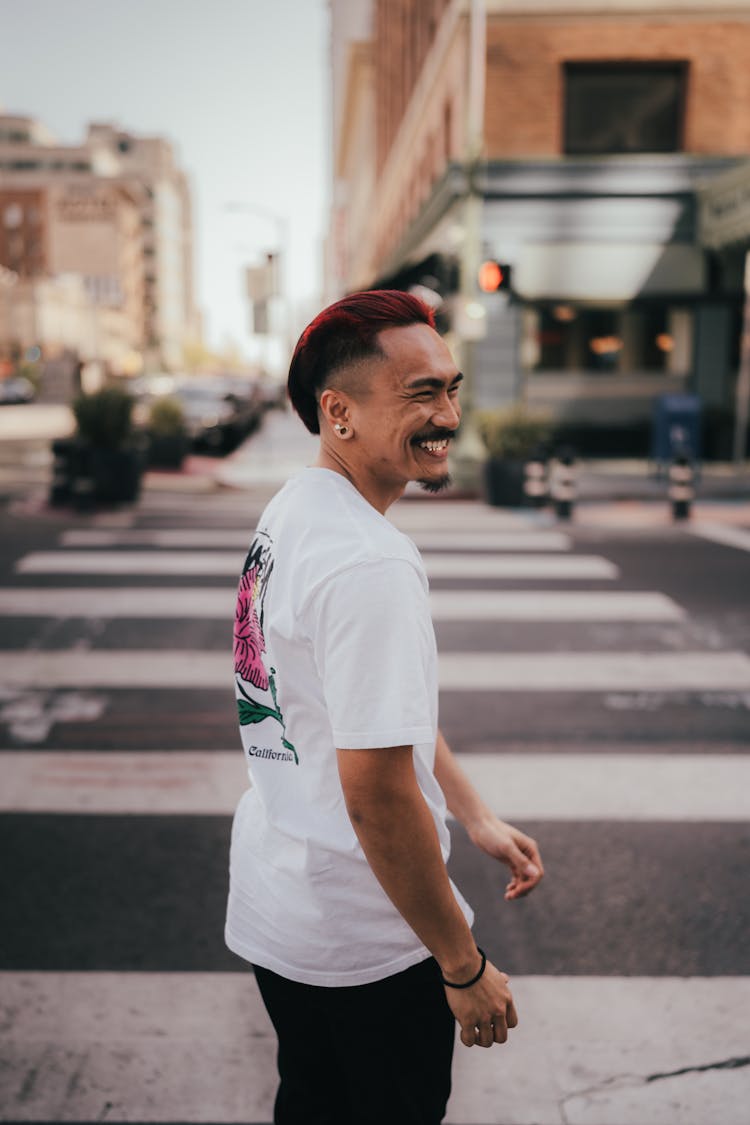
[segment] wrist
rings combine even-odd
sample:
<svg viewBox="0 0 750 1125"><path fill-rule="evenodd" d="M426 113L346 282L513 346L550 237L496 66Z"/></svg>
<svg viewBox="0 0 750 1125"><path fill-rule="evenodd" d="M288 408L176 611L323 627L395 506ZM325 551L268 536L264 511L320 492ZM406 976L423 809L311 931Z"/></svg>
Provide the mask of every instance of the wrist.
<svg viewBox="0 0 750 1125"><path fill-rule="evenodd" d="M482 949L477 946L477 952L480 958L479 967L475 970L470 977L464 976L460 979L456 979L446 978L443 974L442 981L443 985L447 988L461 990L470 988L478 982L484 974L487 963L487 959L486 955Z"/></svg>
<svg viewBox="0 0 750 1125"><path fill-rule="evenodd" d="M476 844L487 830L495 827L498 822L498 817L486 809L482 809L472 820L464 825L468 835L472 843Z"/></svg>
<svg viewBox="0 0 750 1125"><path fill-rule="evenodd" d="M455 956L438 959L438 963L443 980L457 983L461 983L474 977L480 968L482 955L474 944L471 951L461 956Z"/></svg>

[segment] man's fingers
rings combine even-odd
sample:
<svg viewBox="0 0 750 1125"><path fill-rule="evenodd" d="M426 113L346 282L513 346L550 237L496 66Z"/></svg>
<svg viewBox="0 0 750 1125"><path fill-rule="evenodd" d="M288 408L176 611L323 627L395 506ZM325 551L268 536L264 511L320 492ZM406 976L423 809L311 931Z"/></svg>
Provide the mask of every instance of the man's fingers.
<svg viewBox="0 0 750 1125"><path fill-rule="evenodd" d="M488 963L488 980L479 982L466 996L448 996L449 1003L460 1026L460 1037L463 1045L469 1047L477 1045L488 1048L496 1043L501 1044L507 1042L509 1030L517 1025L518 1018L509 985L509 975Z"/></svg>
<svg viewBox="0 0 750 1125"><path fill-rule="evenodd" d="M519 871L514 866L512 877L506 886L505 895L506 900L524 896L537 886L543 877L544 872L540 865L526 861Z"/></svg>

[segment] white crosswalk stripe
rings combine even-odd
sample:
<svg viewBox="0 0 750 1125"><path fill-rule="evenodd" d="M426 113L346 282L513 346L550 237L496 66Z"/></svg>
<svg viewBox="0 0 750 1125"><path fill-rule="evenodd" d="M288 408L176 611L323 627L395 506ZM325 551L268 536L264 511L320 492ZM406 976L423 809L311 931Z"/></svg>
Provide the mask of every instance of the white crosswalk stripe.
<svg viewBox="0 0 750 1125"><path fill-rule="evenodd" d="M84 528L65 531L59 539L63 547L109 548L120 546L148 546L152 547L198 549L205 548L209 542L212 549L246 549L251 538L246 530L231 530L213 531L176 528L166 529L110 529ZM570 549L570 537L558 531L468 530L461 533L461 547L465 550L524 551L544 552L549 551L565 551ZM440 550L455 547L456 535L440 531L416 530L412 537L421 550Z"/></svg>
<svg viewBox="0 0 750 1125"><path fill-rule="evenodd" d="M198 575L236 577L241 570L242 558L240 553L221 551L147 551L131 550L109 551L71 551L33 552L18 561L16 568L18 574L127 575L165 575L169 576ZM425 553L423 558L428 578L611 579L617 578L617 568L607 560L598 556L582 555Z"/></svg>
<svg viewBox="0 0 750 1125"><path fill-rule="evenodd" d="M410 535L421 529L439 531L444 530L461 534L468 530L529 530L528 514L509 510L443 500L436 503L432 501L423 502L411 500L395 504L388 512L388 519Z"/></svg>
<svg viewBox="0 0 750 1125"><path fill-rule="evenodd" d="M750 657L741 652L639 652L513 653L468 653L442 653L439 664L440 689L454 691L536 692L667 691L750 691ZM232 680L231 653L182 650L72 650L63 651L0 651L0 679L7 687L20 688L45 685L49 688L114 688L231 689Z"/></svg>
<svg viewBox="0 0 750 1125"><path fill-rule="evenodd" d="M750 819L750 758L734 754L666 754L641 750L633 754L591 753L462 753L460 763L493 811L507 819L582 822L586 820L729 822ZM19 812L203 815L231 815L249 780L240 750L180 751L157 752L7 752L0 756L0 811Z"/></svg>
<svg viewBox="0 0 750 1125"><path fill-rule="evenodd" d="M699 537L744 551L750 551L750 531L734 526L704 522L691 525L688 530Z"/></svg>
<svg viewBox="0 0 750 1125"><path fill-rule="evenodd" d="M657 592L604 591L600 592L528 590L506 591L490 590L432 590L430 597L433 621L437 623L447 621L537 621L541 622L606 621L678 621L684 618L684 610L671 599ZM177 587L173 588L113 587L0 588L0 612L7 616L113 618L205 618L230 620L234 614L235 589L227 587Z"/></svg>
<svg viewBox="0 0 750 1125"><path fill-rule="evenodd" d="M671 599L657 592L606 591L574 591L518 590L514 591L434 590L430 593L433 621L534 621L548 623L566 621L621 621L625 622L648 621L678 621L684 619L684 610Z"/></svg>

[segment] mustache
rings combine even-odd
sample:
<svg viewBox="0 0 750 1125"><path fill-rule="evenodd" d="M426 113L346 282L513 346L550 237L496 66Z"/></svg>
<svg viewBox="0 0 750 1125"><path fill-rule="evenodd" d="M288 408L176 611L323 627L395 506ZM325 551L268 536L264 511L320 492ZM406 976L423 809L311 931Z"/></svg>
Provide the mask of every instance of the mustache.
<svg viewBox="0 0 750 1125"><path fill-rule="evenodd" d="M417 444L426 441L452 440L456 434L456 430L440 429L415 436L412 440L412 444Z"/></svg>

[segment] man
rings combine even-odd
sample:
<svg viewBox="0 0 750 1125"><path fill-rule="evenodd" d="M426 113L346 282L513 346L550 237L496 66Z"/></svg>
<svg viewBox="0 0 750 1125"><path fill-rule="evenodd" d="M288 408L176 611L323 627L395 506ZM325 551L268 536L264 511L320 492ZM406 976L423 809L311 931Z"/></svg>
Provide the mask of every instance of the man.
<svg viewBox="0 0 750 1125"><path fill-rule="evenodd" d="M250 549L239 589L235 634L236 687L242 736L252 783L239 805L233 826L226 938L229 947L254 965L257 983L279 1039L275 1125L438 1125L448 1100L455 1020L465 1046L501 1044L518 1021L506 975L486 960L471 936L472 911L447 875L446 804L478 847L511 867L505 898L512 901L533 889L544 873L535 841L493 815L458 766L437 726L437 661L424 568L414 544L387 521L384 514L412 479L431 492L446 487L448 448L459 424L458 391L461 377L426 305L407 293L375 290L346 297L321 313L302 334L292 359L288 384L291 402L307 428L321 437L317 462L288 482L265 509Z"/></svg>

